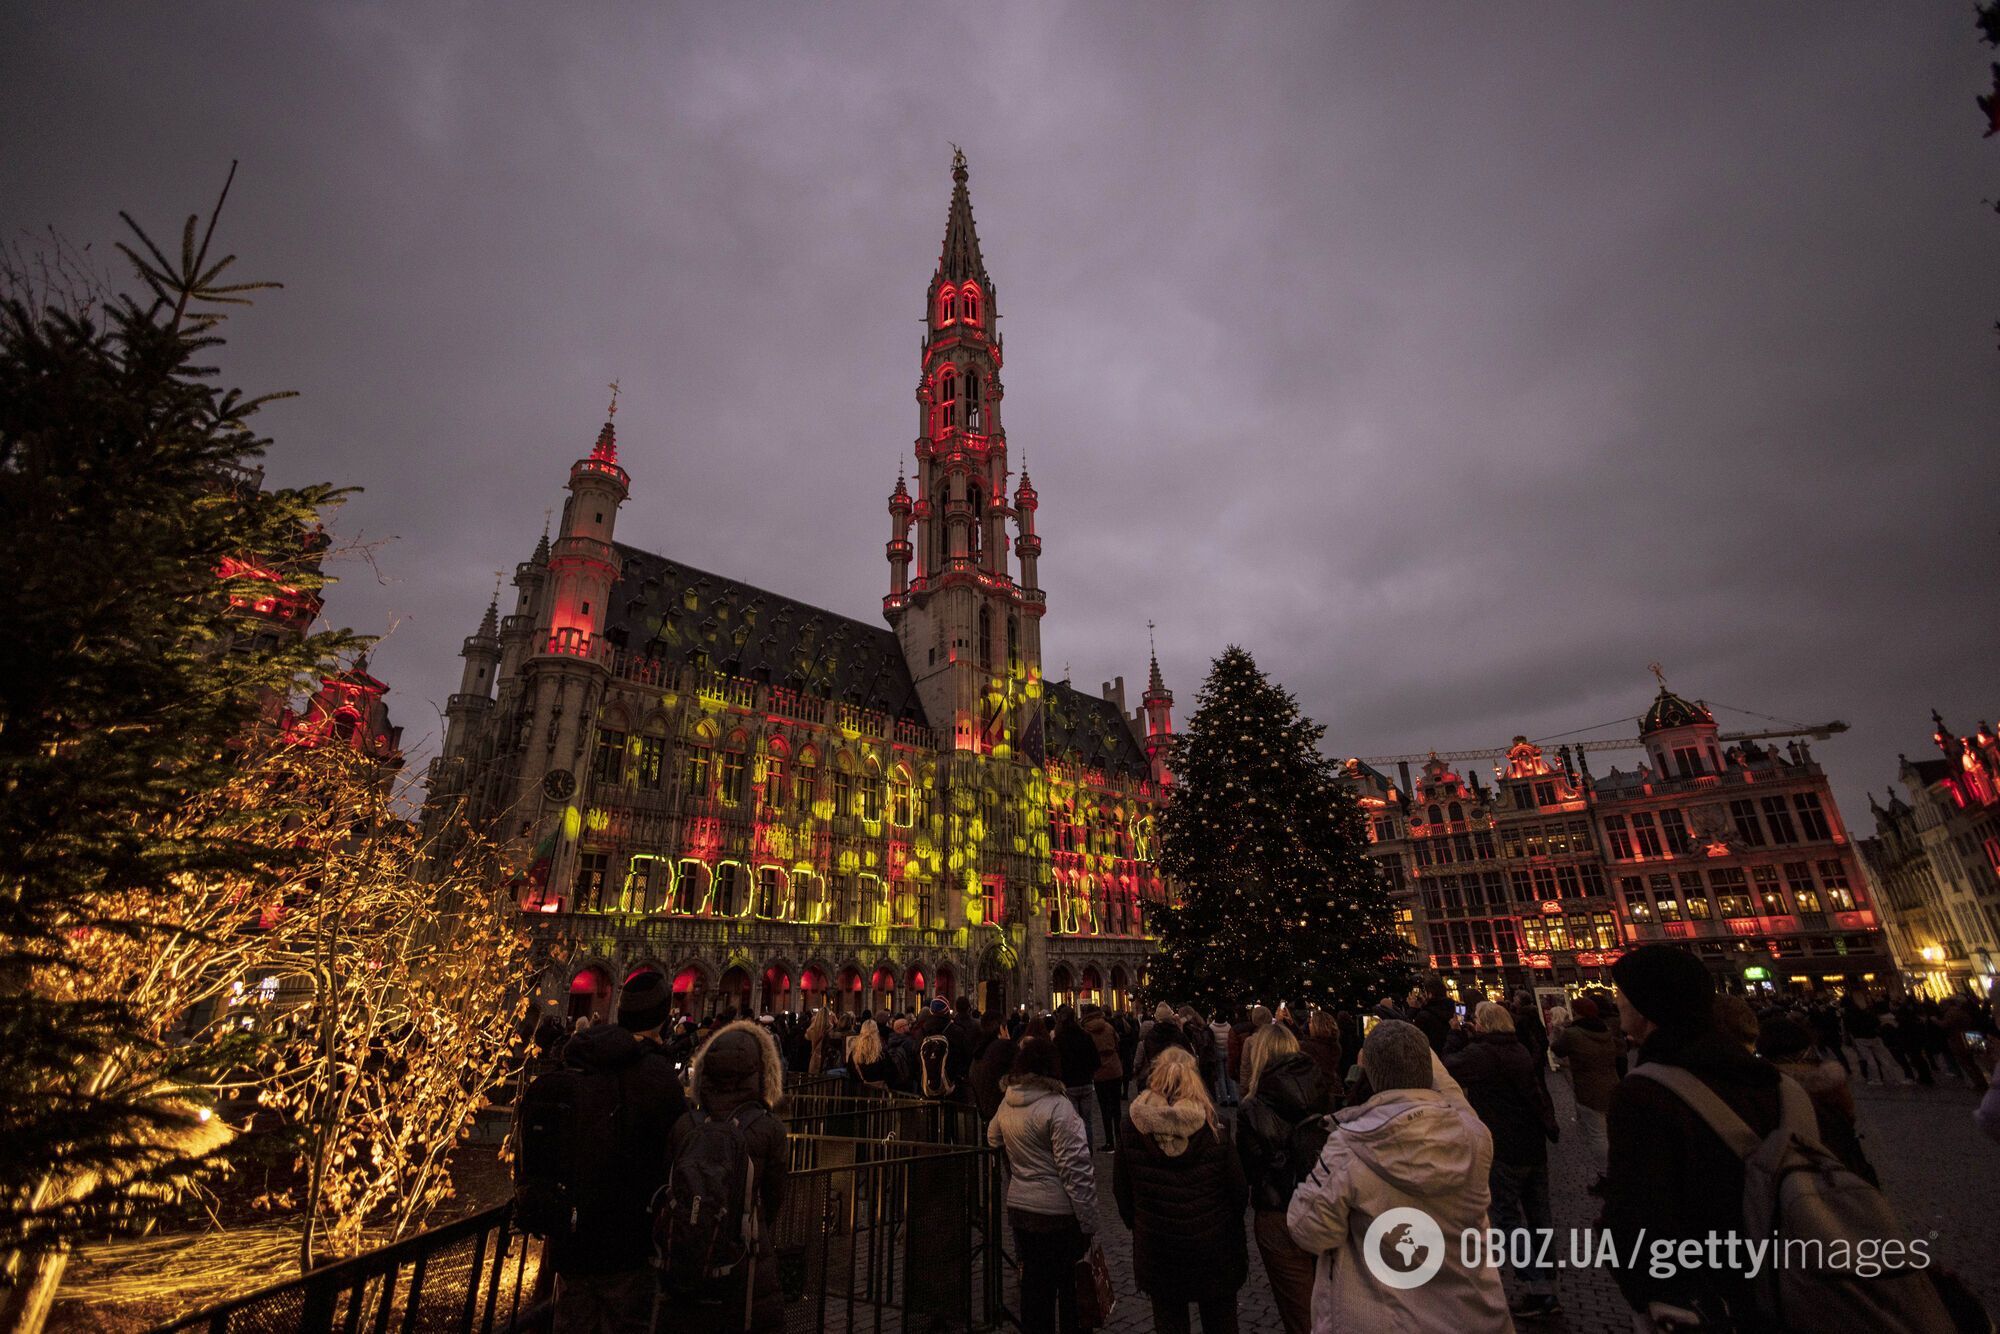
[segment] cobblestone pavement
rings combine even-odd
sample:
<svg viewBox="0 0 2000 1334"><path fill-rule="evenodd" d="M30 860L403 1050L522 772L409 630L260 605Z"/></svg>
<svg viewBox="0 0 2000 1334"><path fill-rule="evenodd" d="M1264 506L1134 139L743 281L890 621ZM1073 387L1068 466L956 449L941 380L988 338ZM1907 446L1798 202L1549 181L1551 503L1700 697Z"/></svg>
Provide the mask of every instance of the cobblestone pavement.
<svg viewBox="0 0 2000 1334"><path fill-rule="evenodd" d="M1933 1236L1938 1258L1982 1296L1990 1311L2000 1312L2000 1146L1984 1139L1970 1120L1978 1095L1948 1081L1934 1089L1855 1087L1865 1148L1911 1237ZM1569 1334L1628 1334L1632 1319L1608 1271L1564 1271L1557 1287L1564 1311L1556 1318L1522 1323L1522 1330ZM1130 1237L1118 1217L1110 1188L1111 1155L1099 1152L1094 1159L1099 1176L1099 1236L1120 1293L1117 1312L1109 1328L1115 1334L1143 1334L1153 1328L1149 1303L1132 1285ZM1573 1133L1552 1149L1552 1199L1557 1229L1588 1226L1597 1218L1596 1199L1587 1194L1588 1177ZM1276 1334L1282 1327L1253 1241L1249 1280L1239 1296L1239 1320L1245 1334ZM1573 1108L1567 1077L1558 1073L1549 1079L1562 1123L1568 1128Z"/></svg>

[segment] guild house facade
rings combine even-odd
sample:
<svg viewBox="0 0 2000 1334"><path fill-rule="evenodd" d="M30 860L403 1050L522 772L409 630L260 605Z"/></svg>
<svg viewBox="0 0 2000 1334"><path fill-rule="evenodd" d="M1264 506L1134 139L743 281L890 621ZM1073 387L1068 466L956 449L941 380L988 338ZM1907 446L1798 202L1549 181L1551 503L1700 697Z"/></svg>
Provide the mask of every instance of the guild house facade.
<svg viewBox="0 0 2000 1334"><path fill-rule="evenodd" d="M1536 986L1609 985L1611 967L1627 948L1657 940L1686 944L1731 991L1889 991L1899 980L1857 847L1835 805L1826 774L1802 739L1782 747L1722 736L1708 707L1677 695L1663 683L1636 730L1647 760L1633 771L1592 775L1584 748L1561 747L1552 756L1520 736L1502 755L1491 786L1461 776L1433 754L1418 778L1398 782L1355 759L1347 773L1369 819L1372 848L1396 887L1398 923L1414 961L1441 973L1462 997Z"/></svg>
<svg viewBox="0 0 2000 1334"><path fill-rule="evenodd" d="M1122 677L1094 696L1043 676L1036 489L1010 467L996 289L980 255L963 156L957 154L943 250L927 290L913 457L888 498L886 627L806 604L617 540L615 528L635 482L619 461L613 419L571 468L560 523L515 570L511 612L494 603L464 645L461 689L449 698L445 747L428 775L431 817L460 807L521 852L520 906L548 947L543 1004L572 1014L608 1012L624 979L647 967L670 977L682 1012L886 1008L970 994L982 1007L1092 998L1121 1003L1142 980L1149 914L1164 892L1153 858L1173 706L1155 659L1142 697L1128 704Z"/></svg>

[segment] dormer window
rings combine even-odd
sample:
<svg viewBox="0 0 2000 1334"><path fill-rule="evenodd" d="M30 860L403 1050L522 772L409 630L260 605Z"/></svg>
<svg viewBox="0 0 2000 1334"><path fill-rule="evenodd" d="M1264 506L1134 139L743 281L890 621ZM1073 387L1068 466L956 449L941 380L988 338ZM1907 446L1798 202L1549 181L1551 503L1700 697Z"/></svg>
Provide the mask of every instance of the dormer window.
<svg viewBox="0 0 2000 1334"><path fill-rule="evenodd" d="M959 293L959 317L967 323L977 325L981 323L980 293L976 286L968 285Z"/></svg>
<svg viewBox="0 0 2000 1334"><path fill-rule="evenodd" d="M941 288L938 299L938 325L945 326L955 323L957 319L957 290L950 286Z"/></svg>

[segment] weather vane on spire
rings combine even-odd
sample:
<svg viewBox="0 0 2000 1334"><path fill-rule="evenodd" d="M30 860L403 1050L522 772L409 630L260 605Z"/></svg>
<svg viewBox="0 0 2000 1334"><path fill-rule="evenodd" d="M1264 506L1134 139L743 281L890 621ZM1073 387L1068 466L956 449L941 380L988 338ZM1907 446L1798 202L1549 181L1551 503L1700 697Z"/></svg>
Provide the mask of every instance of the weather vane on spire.
<svg viewBox="0 0 2000 1334"><path fill-rule="evenodd" d="M1155 624L1153 620L1149 619L1147 623L1149 634L1149 647L1153 657L1157 658L1157 652L1154 632L1155 630Z"/></svg>
<svg viewBox="0 0 2000 1334"><path fill-rule="evenodd" d="M609 417L615 417L620 386L619 380L615 379L608 386L611 392L611 398L608 413Z"/></svg>
<svg viewBox="0 0 2000 1334"><path fill-rule="evenodd" d="M1656 661L1648 664L1649 669L1664 690L1666 685L1663 670L1662 664Z"/></svg>

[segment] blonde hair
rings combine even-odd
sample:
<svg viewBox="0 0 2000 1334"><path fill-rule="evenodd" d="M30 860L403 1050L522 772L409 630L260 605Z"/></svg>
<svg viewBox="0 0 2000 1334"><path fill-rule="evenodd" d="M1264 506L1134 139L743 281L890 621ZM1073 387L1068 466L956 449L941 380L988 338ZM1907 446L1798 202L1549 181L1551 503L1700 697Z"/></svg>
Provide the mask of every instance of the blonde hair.
<svg viewBox="0 0 2000 1334"><path fill-rule="evenodd" d="M1155 1058L1148 1077L1148 1090L1164 1099L1170 1105L1190 1103L1200 1107L1211 1130L1220 1133L1219 1118L1199 1073L1194 1056L1184 1048L1168 1047Z"/></svg>
<svg viewBox="0 0 2000 1334"><path fill-rule="evenodd" d="M1289 1028L1281 1024L1273 1023L1260 1028L1249 1038L1243 1050L1242 1065L1244 1076L1243 1098L1254 1097L1265 1069L1279 1057L1300 1051L1298 1041Z"/></svg>
<svg viewBox="0 0 2000 1334"><path fill-rule="evenodd" d="M1481 1031L1491 1033L1512 1033L1516 1031L1516 1024L1513 1015L1504 1005L1491 1001L1481 1001L1474 1011L1474 1024Z"/></svg>
<svg viewBox="0 0 2000 1334"><path fill-rule="evenodd" d="M883 1049L879 1027L872 1018L863 1022L847 1053L849 1068L858 1070L859 1066L878 1062L882 1059Z"/></svg>

